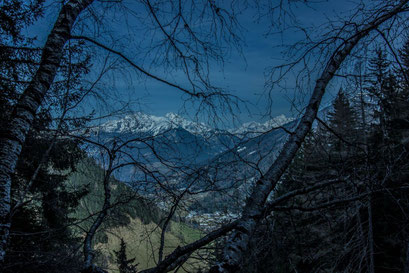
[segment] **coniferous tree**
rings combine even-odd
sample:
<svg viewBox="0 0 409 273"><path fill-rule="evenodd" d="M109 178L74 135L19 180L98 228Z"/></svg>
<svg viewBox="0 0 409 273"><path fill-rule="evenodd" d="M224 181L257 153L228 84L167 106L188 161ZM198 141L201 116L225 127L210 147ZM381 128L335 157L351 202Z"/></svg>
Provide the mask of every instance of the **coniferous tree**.
<svg viewBox="0 0 409 273"><path fill-rule="evenodd" d="M356 114L347 97L341 88L333 103L333 109L328 115L329 122L329 126L333 131L336 135L331 137L335 149L336 150L340 151L341 147L349 144L344 143L347 142L352 143L356 140L357 120Z"/></svg>
<svg viewBox="0 0 409 273"><path fill-rule="evenodd" d="M82 260L77 250L81 242L80 237L74 234L72 224L74 220L70 216L80 200L87 192L85 188L71 189L64 182L69 173L75 171L75 165L85 154L79 147L79 142L60 137L67 130L72 129L72 123L83 124L84 120L80 119L65 120L63 115L58 119L54 118L80 99L79 77L88 71L87 58L74 63L80 48L75 43L67 48L59 68L59 73L63 76L59 82L52 86L52 92L45 100L26 138L12 181L11 196L11 226L6 258L3 264L2 272L77 272L81 266ZM31 72L36 70L40 56L39 51L33 47L33 39L27 38L22 30L30 25L42 15L43 0L22 1L18 0L1 1L0 9L0 132L4 132L14 106L27 84L27 80L32 77ZM68 90L73 91L67 96Z"/></svg>
<svg viewBox="0 0 409 273"><path fill-rule="evenodd" d="M391 61L389 61L385 52L378 48L375 53L375 57L370 60L369 67L369 77L370 75L369 85L367 89L375 104L373 110L375 119L378 122L381 129L379 131L384 135L379 135L379 140L383 141L387 137L387 128L392 120L399 115L399 111L395 107L400 99L399 88L396 76L393 72Z"/></svg>
<svg viewBox="0 0 409 273"><path fill-rule="evenodd" d="M135 258L129 259L127 258L126 249L126 244L122 237L121 239L119 251L113 251L115 252L116 260L119 270L120 273L132 273L136 272L137 268L136 270L138 264L135 264Z"/></svg>
<svg viewBox="0 0 409 273"><path fill-rule="evenodd" d="M408 260L407 253L408 248L407 243L408 230L407 225L409 209L407 190L409 174L407 163L409 159L408 144L405 138L409 130L405 122L408 118L409 99L404 74L406 70L387 68L382 64L391 63L385 60L385 54L378 54L376 58L371 61L371 70L373 78L370 84L370 91L375 94L375 103L379 106L374 112L378 122L371 126L371 135L369 141L367 171L371 181L370 186L374 192L370 201L372 208L374 252L374 263L375 271L389 270L389 272L403 272L405 260ZM409 48L405 45L401 51L401 63L405 64L405 57ZM388 71L379 77L381 68Z"/></svg>
<svg viewBox="0 0 409 273"><path fill-rule="evenodd" d="M65 183L67 176L74 171L76 163L84 156L84 152L80 149L77 142L68 139L62 140L54 140L44 134L38 126L28 136L22 152L22 158L18 163L13 180L13 203L11 236L8 248L8 254L5 261L4 272L77 272L81 266L82 260L77 250L81 242L80 237L75 235L72 224L75 220L69 216L78 205L80 200L87 192L86 188L71 189ZM44 151L50 148L51 144L52 148L45 163L41 167L40 163L44 158ZM32 175L37 172L36 177Z"/></svg>
<svg viewBox="0 0 409 273"><path fill-rule="evenodd" d="M262 225L257 229L256 238L253 244L252 255L248 257L248 264L243 272L319 272L324 269L336 271L336 267L341 267L347 257L351 256L349 249L345 249L341 243L348 240L345 235L345 216L351 217L349 211L341 213L336 209L307 212L295 210L277 211ZM275 193L276 198L291 191L302 189L315 184L336 179L343 174L338 158L338 166L333 158L334 145L328 145L334 141L334 136L323 127L310 134L300 150ZM301 195L281 205L291 207L298 207L313 206L336 198L340 190L345 191L343 183L316 191L310 194Z"/></svg>

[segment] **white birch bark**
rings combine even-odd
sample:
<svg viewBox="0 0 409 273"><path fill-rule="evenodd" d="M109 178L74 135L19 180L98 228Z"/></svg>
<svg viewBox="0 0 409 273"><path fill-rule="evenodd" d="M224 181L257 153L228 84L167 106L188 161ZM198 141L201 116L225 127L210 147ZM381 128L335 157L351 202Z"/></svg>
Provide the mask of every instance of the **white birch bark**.
<svg viewBox="0 0 409 273"><path fill-rule="evenodd" d="M240 265L243 256L246 252L250 238L259 220L262 216L263 211L266 200L293 159L295 155L311 128L326 88L328 84L343 62L360 40L381 24L395 16L397 13L401 12L408 2L408 0L401 0L383 13L360 28L360 30L348 39L337 49L329 60L320 77L317 81L308 105L302 118L295 131L288 139L283 148L274 162L263 177L258 180L253 188L252 193L247 201L237 227L229 239L224 250L223 259L220 263L210 269L209 273L217 273L236 272L240 269Z"/></svg>
<svg viewBox="0 0 409 273"><path fill-rule="evenodd" d="M53 82L60 62L62 57L64 45L69 38L74 23L81 12L91 4L94 0L72 0L63 6L43 48L41 60L38 70L27 88L21 96L18 102L14 108L7 126L2 131L0 135L0 264L4 260L10 227L11 177L15 170L18 159L27 134L32 124L38 109L42 102L45 95Z"/></svg>

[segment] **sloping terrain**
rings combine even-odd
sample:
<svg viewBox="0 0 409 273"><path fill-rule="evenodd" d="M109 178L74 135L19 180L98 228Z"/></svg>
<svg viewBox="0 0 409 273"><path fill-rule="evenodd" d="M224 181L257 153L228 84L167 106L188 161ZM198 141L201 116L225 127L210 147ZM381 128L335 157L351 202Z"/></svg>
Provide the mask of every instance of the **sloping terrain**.
<svg viewBox="0 0 409 273"><path fill-rule="evenodd" d="M110 211L95 237L94 243L97 253L96 260L99 265L111 272L118 272L115 262L115 251L119 250L121 237L126 242L128 259L135 258L139 270L148 268L154 266L157 259L158 251L160 243L161 225L161 219L166 216L155 204L140 196L124 183L114 179L111 181L112 199L112 204L117 204ZM104 196L102 182L103 174L103 170L95 163L93 159L85 158L77 167L77 171L70 176L67 182L70 187L77 189L85 186L89 192L81 201L77 211L71 216L78 221L78 225L74 229L78 236L83 237L85 232L90 226L95 218L95 214L101 209ZM166 233L164 253L169 253L175 248L198 239L201 235L200 231L192 228L181 222L172 221Z"/></svg>

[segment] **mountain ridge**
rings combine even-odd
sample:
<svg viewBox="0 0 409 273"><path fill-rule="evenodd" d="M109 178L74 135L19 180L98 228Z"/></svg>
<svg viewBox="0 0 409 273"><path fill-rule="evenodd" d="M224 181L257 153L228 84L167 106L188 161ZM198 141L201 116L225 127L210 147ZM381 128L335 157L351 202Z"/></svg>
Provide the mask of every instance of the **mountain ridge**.
<svg viewBox="0 0 409 273"><path fill-rule="evenodd" d="M287 117L283 114L275 117L263 123L253 121L244 123L236 128L224 129L214 128L201 122L192 121L172 112L168 113L164 116L156 116L140 112L136 112L136 113L124 116L124 117L108 121L98 126L98 129L106 133L148 133L154 136L158 135L173 129L181 128L192 134L207 136L214 133L229 133L238 136L254 136L268 131L275 127L279 127L294 120L293 118Z"/></svg>

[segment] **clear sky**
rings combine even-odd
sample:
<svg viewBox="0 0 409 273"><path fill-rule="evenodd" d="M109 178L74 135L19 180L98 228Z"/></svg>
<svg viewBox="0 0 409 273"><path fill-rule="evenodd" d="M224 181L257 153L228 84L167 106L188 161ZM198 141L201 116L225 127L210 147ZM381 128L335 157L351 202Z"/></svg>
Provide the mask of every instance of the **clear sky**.
<svg viewBox="0 0 409 273"><path fill-rule="evenodd" d="M247 105L250 115L241 104L243 110L238 114L241 121L246 122L252 120L266 120L260 115L269 110L272 116L283 114L292 116L290 99L293 95L290 91L285 92L277 88L271 92L272 101L271 108L265 109L268 105L265 86L265 76L270 67L281 64L285 62L280 45L294 43L302 36L291 28L281 33L267 35L271 21L266 17L256 20L256 10L244 11L239 17L240 24L244 27L242 50L243 56L239 55L237 51L233 51L225 60L223 68L212 63L211 72L211 79L214 84L223 88L227 92L235 95L248 102ZM118 91L117 95L110 99L117 99L125 102L128 98L141 103L134 110L142 110L150 114L163 115L169 112L179 112L184 102L180 91L150 79L138 80L132 79L132 74L128 74L126 83L121 81L114 83ZM308 8L303 4L293 4L292 9L295 17L301 25L310 26L311 24L318 25L353 6L353 1L317 1ZM59 6L52 1L47 2L52 4L41 21L29 29L29 33L37 36L39 45L45 42L46 36L49 32L55 19L55 12ZM132 25L122 30L120 26L112 24L121 39L126 36L130 28L137 28L137 21L130 21ZM187 83L177 72L174 77L182 84ZM132 58L134 48L123 53L127 56ZM99 35L105 30L101 29ZM129 40L137 39L133 37Z"/></svg>

